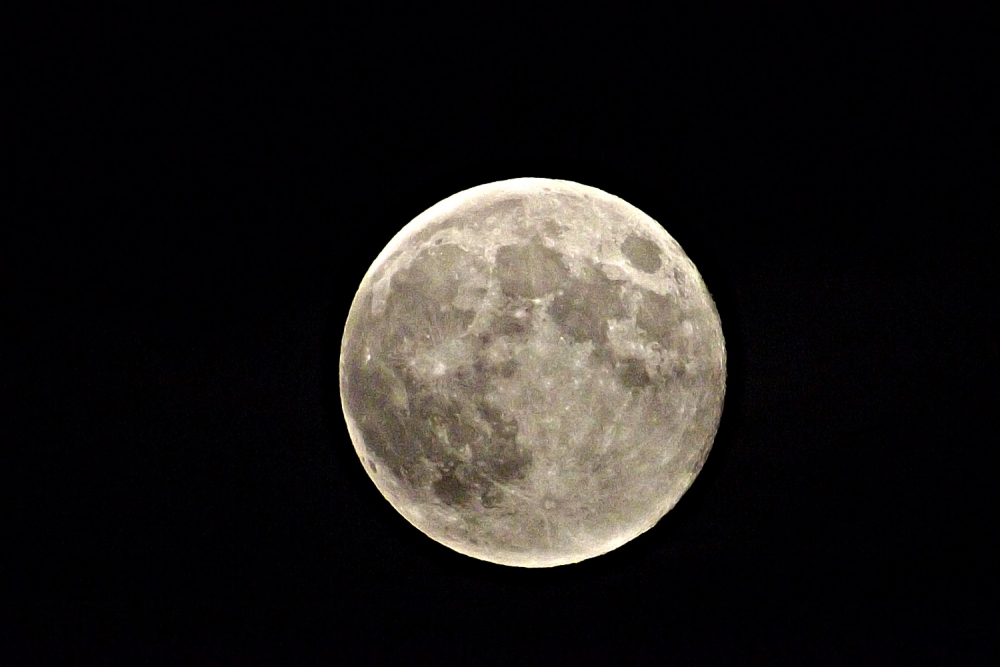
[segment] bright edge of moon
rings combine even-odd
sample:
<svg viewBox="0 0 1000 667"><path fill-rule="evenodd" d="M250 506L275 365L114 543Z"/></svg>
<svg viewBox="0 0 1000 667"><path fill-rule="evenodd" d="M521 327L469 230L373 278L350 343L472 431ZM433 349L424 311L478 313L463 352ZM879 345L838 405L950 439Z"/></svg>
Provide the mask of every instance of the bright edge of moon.
<svg viewBox="0 0 1000 667"><path fill-rule="evenodd" d="M462 554L499 564L523 567L549 567L577 562L612 551L651 528L678 502L704 465L719 426L726 383L726 349L717 309L696 267L663 227L631 204L595 188L563 180L520 178L473 187L439 202L407 224L380 253L363 278L345 323L339 367L342 406L353 445L371 480L395 509L422 533Z"/></svg>

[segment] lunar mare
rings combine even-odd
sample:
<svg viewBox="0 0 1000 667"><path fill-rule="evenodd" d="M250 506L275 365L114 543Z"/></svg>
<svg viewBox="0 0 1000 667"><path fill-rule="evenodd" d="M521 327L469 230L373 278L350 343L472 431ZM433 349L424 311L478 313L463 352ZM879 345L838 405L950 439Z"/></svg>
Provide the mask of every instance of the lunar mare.
<svg viewBox="0 0 1000 667"><path fill-rule="evenodd" d="M383 250L362 280L346 321L340 359L341 402L354 447L376 487L411 524L433 539L461 553L487 561L520 567L546 567L576 562L611 551L649 529L672 508L694 480L710 451L721 415L726 379L726 348L716 307L696 267L664 228L630 204L601 190L566 181L524 178L483 185L451 196L412 220Z"/></svg>

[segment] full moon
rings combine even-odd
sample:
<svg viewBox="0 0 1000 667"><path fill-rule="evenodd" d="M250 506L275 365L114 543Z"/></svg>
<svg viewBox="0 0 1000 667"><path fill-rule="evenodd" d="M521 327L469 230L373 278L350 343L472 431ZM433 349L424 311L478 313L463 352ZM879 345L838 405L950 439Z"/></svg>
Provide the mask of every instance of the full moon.
<svg viewBox="0 0 1000 667"><path fill-rule="evenodd" d="M654 526L690 487L709 454L720 421L726 382L725 343L716 307L695 265L663 227L634 206L599 189L561 180L521 178L473 187L439 202L407 224L377 257L361 281L345 324L339 367L342 405L352 442L370 478L395 509L424 534L455 551L485 561L518 567L548 567L578 562L616 549Z"/></svg>

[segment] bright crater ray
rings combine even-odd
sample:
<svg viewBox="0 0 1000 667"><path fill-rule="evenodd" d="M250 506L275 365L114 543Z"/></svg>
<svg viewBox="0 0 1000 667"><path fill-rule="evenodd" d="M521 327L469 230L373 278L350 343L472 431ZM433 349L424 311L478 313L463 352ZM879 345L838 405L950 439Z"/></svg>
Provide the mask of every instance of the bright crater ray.
<svg viewBox="0 0 1000 667"><path fill-rule="evenodd" d="M479 186L447 198L413 220L386 247L363 278L346 322L340 361L341 400L352 441L370 477L393 506L424 534L463 554L508 566L541 567L572 563L611 551L652 527L689 488L709 453L721 415L726 375L725 345L716 308L694 264L661 226L633 206L600 190L566 181L526 178Z"/></svg>

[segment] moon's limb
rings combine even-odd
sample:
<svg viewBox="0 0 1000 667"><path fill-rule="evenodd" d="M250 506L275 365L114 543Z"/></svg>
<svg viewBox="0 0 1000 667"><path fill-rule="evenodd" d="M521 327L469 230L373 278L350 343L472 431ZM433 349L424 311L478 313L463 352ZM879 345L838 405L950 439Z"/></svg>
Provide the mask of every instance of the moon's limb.
<svg viewBox="0 0 1000 667"><path fill-rule="evenodd" d="M392 240L365 275L347 319L340 363L342 403L352 440L374 483L399 512L426 535L466 555L507 565L542 567L579 561L612 550L650 528L680 499L704 463L717 430L725 387L725 346L717 311L697 269L666 231L638 209L600 190L564 181L518 178L457 193L417 217Z"/></svg>

